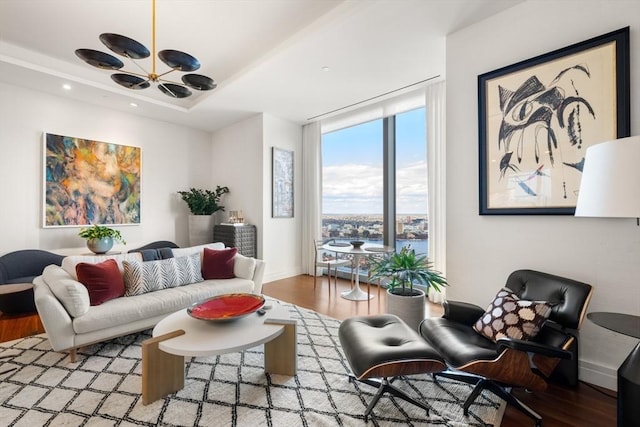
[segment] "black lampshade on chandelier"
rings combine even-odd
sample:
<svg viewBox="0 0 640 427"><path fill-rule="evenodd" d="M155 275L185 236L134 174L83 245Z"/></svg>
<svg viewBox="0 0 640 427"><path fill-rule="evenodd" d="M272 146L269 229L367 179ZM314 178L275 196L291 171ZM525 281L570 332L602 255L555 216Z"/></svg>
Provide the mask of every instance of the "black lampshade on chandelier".
<svg viewBox="0 0 640 427"><path fill-rule="evenodd" d="M217 85L214 80L206 76L198 74L186 74L181 77L182 84L168 80L164 76L175 71L190 73L200 68L200 63L196 58L184 52L173 50L163 50L157 53L158 58L171 69L160 74L156 74L155 5L155 0L152 0L152 67L151 72L147 71L134 60L149 58L151 53L145 46L135 40L118 34L108 33L101 34L99 38L104 45L117 54L130 59L142 72L123 71L124 63L114 55L91 49L78 49L74 52L79 58L91 65L101 69L121 71L111 75L111 79L118 84L128 89L139 90L149 88L152 82L157 83L158 90L173 98L188 98L192 93L189 88L202 91L213 90Z"/></svg>

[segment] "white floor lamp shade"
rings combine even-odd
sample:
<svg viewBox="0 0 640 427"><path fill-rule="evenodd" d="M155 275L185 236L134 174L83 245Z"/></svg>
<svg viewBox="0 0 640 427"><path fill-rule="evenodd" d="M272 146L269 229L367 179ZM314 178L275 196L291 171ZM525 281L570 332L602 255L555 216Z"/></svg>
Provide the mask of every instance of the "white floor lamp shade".
<svg viewBox="0 0 640 427"><path fill-rule="evenodd" d="M592 217L640 218L640 136L632 136L594 145L587 149L576 209L575 216Z"/></svg>

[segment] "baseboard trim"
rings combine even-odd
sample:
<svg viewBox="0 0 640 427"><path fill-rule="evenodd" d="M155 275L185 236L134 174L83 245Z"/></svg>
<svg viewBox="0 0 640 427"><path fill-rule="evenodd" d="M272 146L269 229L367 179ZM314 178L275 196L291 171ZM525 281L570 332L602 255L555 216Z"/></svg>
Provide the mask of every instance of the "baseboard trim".
<svg viewBox="0 0 640 427"><path fill-rule="evenodd" d="M616 369L604 366L587 361L581 360L579 363L579 376L582 381L609 389L610 390L617 391L617 371Z"/></svg>
<svg viewBox="0 0 640 427"><path fill-rule="evenodd" d="M268 283L273 281L280 280L288 278L297 276L303 274L302 268L297 268L292 270L287 271L273 272L266 274L263 279L263 283Z"/></svg>

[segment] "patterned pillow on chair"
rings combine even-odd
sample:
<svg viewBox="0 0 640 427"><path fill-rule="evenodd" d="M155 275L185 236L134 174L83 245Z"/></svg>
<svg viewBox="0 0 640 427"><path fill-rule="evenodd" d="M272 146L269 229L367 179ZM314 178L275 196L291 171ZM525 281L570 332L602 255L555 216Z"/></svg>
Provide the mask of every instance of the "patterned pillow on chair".
<svg viewBox="0 0 640 427"><path fill-rule="evenodd" d="M528 340L534 338L551 313L553 304L549 302L522 300L508 288L503 288L498 293L493 301L487 308L484 315L472 326L478 333L495 342L500 338L507 337L517 339Z"/></svg>

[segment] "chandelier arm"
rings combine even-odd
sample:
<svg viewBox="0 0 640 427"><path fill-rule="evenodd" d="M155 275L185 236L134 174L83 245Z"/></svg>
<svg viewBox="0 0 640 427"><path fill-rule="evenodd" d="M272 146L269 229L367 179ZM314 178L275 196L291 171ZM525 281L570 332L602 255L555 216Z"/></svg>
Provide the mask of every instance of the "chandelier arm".
<svg viewBox="0 0 640 427"><path fill-rule="evenodd" d="M147 73L143 69L143 73L138 73L124 70L120 70L121 72L132 75L144 78L148 80L150 80L149 74Z"/></svg>
<svg viewBox="0 0 640 427"><path fill-rule="evenodd" d="M184 84L182 82L169 80L165 79L158 79L158 84L162 84L163 85L164 83L168 83L176 85L184 86Z"/></svg>
<svg viewBox="0 0 640 427"><path fill-rule="evenodd" d="M144 77L148 77L149 75L149 74L144 68L131 58L129 58L134 65L141 70L144 74L140 74L140 76ZM130 72L132 74L136 74L131 72ZM137 73L136 75L138 75Z"/></svg>
<svg viewBox="0 0 640 427"><path fill-rule="evenodd" d="M147 78L147 80L141 81L141 82L134 85L133 85L131 89L134 89L145 84L145 83L149 83L151 80Z"/></svg>
<svg viewBox="0 0 640 427"><path fill-rule="evenodd" d="M174 69L170 69L170 70L158 75L157 76L158 79L174 71L177 71Z"/></svg>
<svg viewBox="0 0 640 427"><path fill-rule="evenodd" d="M169 96L173 96L174 98L178 98L178 96L168 87L164 84L163 83L159 83L159 87L160 86L164 87L166 91L171 95Z"/></svg>

